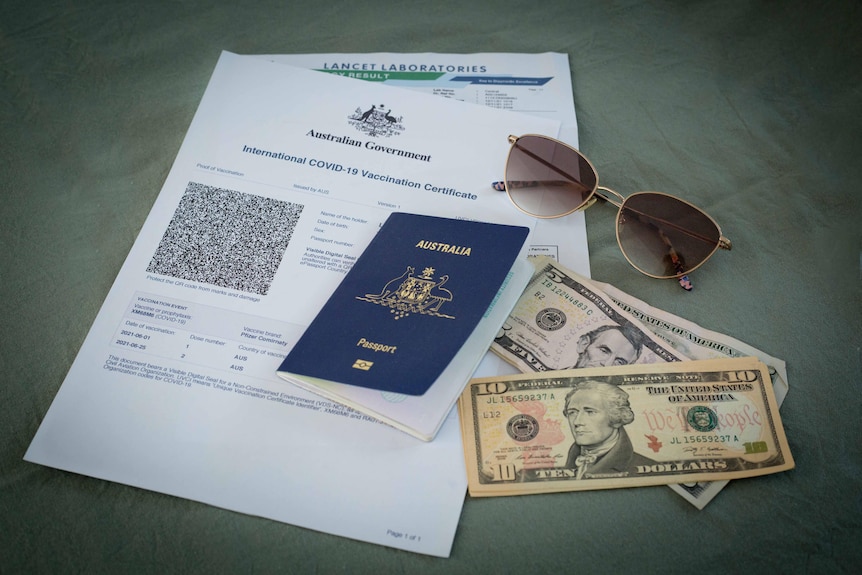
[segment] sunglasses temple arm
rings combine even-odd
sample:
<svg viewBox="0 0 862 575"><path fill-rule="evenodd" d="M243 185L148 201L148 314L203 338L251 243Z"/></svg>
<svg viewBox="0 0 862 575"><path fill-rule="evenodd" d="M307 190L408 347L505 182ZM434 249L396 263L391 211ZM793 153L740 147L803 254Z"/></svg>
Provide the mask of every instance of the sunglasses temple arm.
<svg viewBox="0 0 862 575"><path fill-rule="evenodd" d="M685 271L684 263L674 247L670 239L661 227L654 223L655 218L631 209L626 210L632 214L648 226L654 229L667 248L668 252L668 256L675 271L679 274L678 283L685 290L690 292L693 288L693 284ZM663 220L660 223L667 225L694 237L705 240L706 239L685 229Z"/></svg>
<svg viewBox="0 0 862 575"><path fill-rule="evenodd" d="M510 181L509 184L516 188L537 187L540 185L546 186L557 185L561 186L570 185L578 182L561 182L557 180L552 181L531 181L527 182L523 181ZM491 186L495 191L506 192L506 183L502 181L496 181L491 183ZM587 209L597 201L596 195L591 195L587 201L576 210L580 211ZM582 186L581 187L586 191L586 187Z"/></svg>
<svg viewBox="0 0 862 575"><path fill-rule="evenodd" d="M626 211L638 217L640 220L657 229L662 236L665 235L654 222L656 221L663 225L676 230L690 237L711 244L715 241L700 234L695 233L672 222L666 220L662 220L627 207ZM719 248L730 250L732 246L730 240L721 234L718 242Z"/></svg>
<svg viewBox="0 0 862 575"><path fill-rule="evenodd" d="M687 291L691 291L693 288L693 284L688 276L685 272L684 264L673 246L671 241L661 228L652 224L655 227L664 244L667 246L670 259L673 266L677 273L682 274L678 278L678 282L681 287Z"/></svg>
<svg viewBox="0 0 862 575"><path fill-rule="evenodd" d="M512 145L521 150L521 152L555 172L561 176L573 182L579 182L576 178L562 170L558 167L535 154L523 147L518 145L517 141Z"/></svg>

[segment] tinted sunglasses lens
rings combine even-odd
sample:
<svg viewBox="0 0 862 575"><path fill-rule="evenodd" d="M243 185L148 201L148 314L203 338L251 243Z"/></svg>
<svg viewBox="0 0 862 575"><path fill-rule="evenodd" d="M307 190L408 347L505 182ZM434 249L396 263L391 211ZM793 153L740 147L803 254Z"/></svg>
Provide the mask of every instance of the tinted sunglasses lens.
<svg viewBox="0 0 862 575"><path fill-rule="evenodd" d="M669 278L680 276L697 267L712 255L719 246L720 230L714 221L699 209L679 199L661 193L643 192L631 196L623 202L617 221L617 235L621 249L628 260L641 271L654 277ZM677 255L680 265L675 265L672 256L673 252Z"/></svg>
<svg viewBox="0 0 862 575"><path fill-rule="evenodd" d="M534 216L541 217L551 217L564 215L573 212L587 201L595 190L597 183L597 175L587 160L573 149L562 144L543 137L531 136L523 136L512 145L506 165L506 188L510 198L520 209Z"/></svg>

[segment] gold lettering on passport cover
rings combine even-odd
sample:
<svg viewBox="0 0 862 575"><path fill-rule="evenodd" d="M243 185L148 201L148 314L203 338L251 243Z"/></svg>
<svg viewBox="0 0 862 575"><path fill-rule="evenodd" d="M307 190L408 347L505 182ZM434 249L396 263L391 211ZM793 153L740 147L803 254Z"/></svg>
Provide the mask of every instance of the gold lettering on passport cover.
<svg viewBox="0 0 862 575"><path fill-rule="evenodd" d="M415 247L434 251L438 251L451 254L463 256L470 256L472 251L472 247L454 245L438 242L433 242L426 240L420 240Z"/></svg>

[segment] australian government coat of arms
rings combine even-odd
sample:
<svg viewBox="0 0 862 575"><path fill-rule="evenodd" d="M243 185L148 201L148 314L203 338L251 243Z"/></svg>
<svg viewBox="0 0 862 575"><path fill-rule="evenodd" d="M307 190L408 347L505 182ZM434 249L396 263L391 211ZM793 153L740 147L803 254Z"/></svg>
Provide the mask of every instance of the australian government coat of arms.
<svg viewBox="0 0 862 575"><path fill-rule="evenodd" d="M422 314L451 319L456 317L440 312L444 305L453 300L453 293L443 285L449 281L449 275L442 275L435 278L436 270L431 267L426 267L421 274L415 275L415 266L407 266L401 275L390 280L376 293L367 293L361 296L356 296L356 299L388 307L396 320L412 314Z"/></svg>
<svg viewBox="0 0 862 575"><path fill-rule="evenodd" d="M374 104L369 108L357 108L354 113L348 116L348 122L358 130L370 136L379 137L388 137L399 134L405 130L401 116L396 117L392 113L391 108L387 109L383 104L379 105Z"/></svg>

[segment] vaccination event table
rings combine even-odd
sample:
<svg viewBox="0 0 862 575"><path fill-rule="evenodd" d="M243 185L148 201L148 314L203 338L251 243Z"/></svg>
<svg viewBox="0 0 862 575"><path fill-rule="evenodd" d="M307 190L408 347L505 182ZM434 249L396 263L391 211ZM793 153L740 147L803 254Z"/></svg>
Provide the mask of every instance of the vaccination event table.
<svg viewBox="0 0 862 575"><path fill-rule="evenodd" d="M851 1L801 2L547 1L484 0L417 3L388 1L134 2L7 0L0 7L0 292L1 301L0 382L0 573L685 573L697 572L851 573L862 563L862 452L858 423L862 406L862 221L862 5ZM467 495L449 559L374 545L26 462L22 460L161 188L222 50L243 54L395 52L560 52L569 58L581 149L595 165L603 184L623 193L655 189L680 196L712 214L733 243L692 275L696 288L687 294L675 282L650 279L631 269L616 246L613 208L599 203L586 212L591 276L714 331L726 333L786 362L790 388L780 411L797 468L788 472L732 482L701 512L665 487L478 499Z"/></svg>

